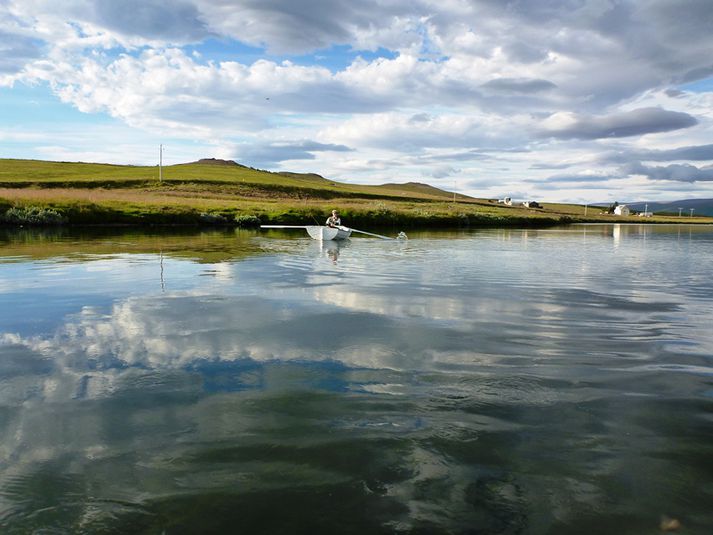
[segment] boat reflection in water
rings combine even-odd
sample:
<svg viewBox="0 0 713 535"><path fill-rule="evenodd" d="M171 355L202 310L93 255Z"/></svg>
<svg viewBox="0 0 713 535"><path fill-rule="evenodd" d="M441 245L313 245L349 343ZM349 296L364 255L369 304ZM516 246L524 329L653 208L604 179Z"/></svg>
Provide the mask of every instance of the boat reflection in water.
<svg viewBox="0 0 713 535"><path fill-rule="evenodd" d="M323 254L327 256L331 260L333 264L337 264L338 258L339 260L340 250L344 247L346 247L348 242L330 240L332 241L325 241L320 243L320 248Z"/></svg>

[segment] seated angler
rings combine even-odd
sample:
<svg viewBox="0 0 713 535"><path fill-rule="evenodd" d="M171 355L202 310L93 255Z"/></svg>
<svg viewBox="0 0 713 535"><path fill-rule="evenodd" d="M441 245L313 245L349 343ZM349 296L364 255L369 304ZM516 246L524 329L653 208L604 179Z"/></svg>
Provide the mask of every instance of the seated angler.
<svg viewBox="0 0 713 535"><path fill-rule="evenodd" d="M335 228L341 225L341 221L338 214L337 210L332 210L332 215L328 218L326 222L326 226Z"/></svg>

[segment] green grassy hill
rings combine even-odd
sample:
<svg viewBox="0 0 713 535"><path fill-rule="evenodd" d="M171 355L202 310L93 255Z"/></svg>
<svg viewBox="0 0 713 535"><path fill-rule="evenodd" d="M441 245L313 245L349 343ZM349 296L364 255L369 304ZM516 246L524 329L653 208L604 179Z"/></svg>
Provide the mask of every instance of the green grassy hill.
<svg viewBox="0 0 713 535"><path fill-rule="evenodd" d="M452 198L452 194L424 184L389 184L374 186L345 184L329 180L316 174L276 173L246 167L231 161L210 159L190 163L164 166L161 171L161 182L159 182L159 166L137 166L71 162L52 162L32 160L0 159L0 188L33 187L56 188L103 188L168 187L188 184L210 186L234 186L242 190L251 189L256 191L311 194L323 198L334 198L340 196L374 198L410 197L415 199L444 200Z"/></svg>

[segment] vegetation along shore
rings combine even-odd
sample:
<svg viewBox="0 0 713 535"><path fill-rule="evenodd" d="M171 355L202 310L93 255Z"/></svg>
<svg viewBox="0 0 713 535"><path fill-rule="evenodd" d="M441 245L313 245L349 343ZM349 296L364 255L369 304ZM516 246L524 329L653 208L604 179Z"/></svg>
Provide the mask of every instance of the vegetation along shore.
<svg viewBox="0 0 713 535"><path fill-rule="evenodd" d="M508 206L491 199L480 199L445 191L422 183L388 184L370 186L335 182L315 174L277 173L249 168L231 161L210 159L163 167L160 174L157 166L137 166L8 159L0 159L0 223L8 225L221 225L253 227L263 224L289 224L322 223L333 207L337 207L347 225L408 228L482 226L546 226L579 222L643 222L637 215L617 216L603 213L603 207L545 203L538 207ZM712 223L713 218L654 214L646 219L646 223Z"/></svg>

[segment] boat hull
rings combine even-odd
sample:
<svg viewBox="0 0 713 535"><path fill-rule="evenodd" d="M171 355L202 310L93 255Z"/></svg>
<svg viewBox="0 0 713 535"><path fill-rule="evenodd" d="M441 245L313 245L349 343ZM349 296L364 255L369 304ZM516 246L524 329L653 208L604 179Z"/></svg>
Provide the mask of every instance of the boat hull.
<svg viewBox="0 0 713 535"><path fill-rule="evenodd" d="M321 241L338 240L343 240L349 238L351 234L351 229L344 227L311 226L306 227L308 233L313 239Z"/></svg>

